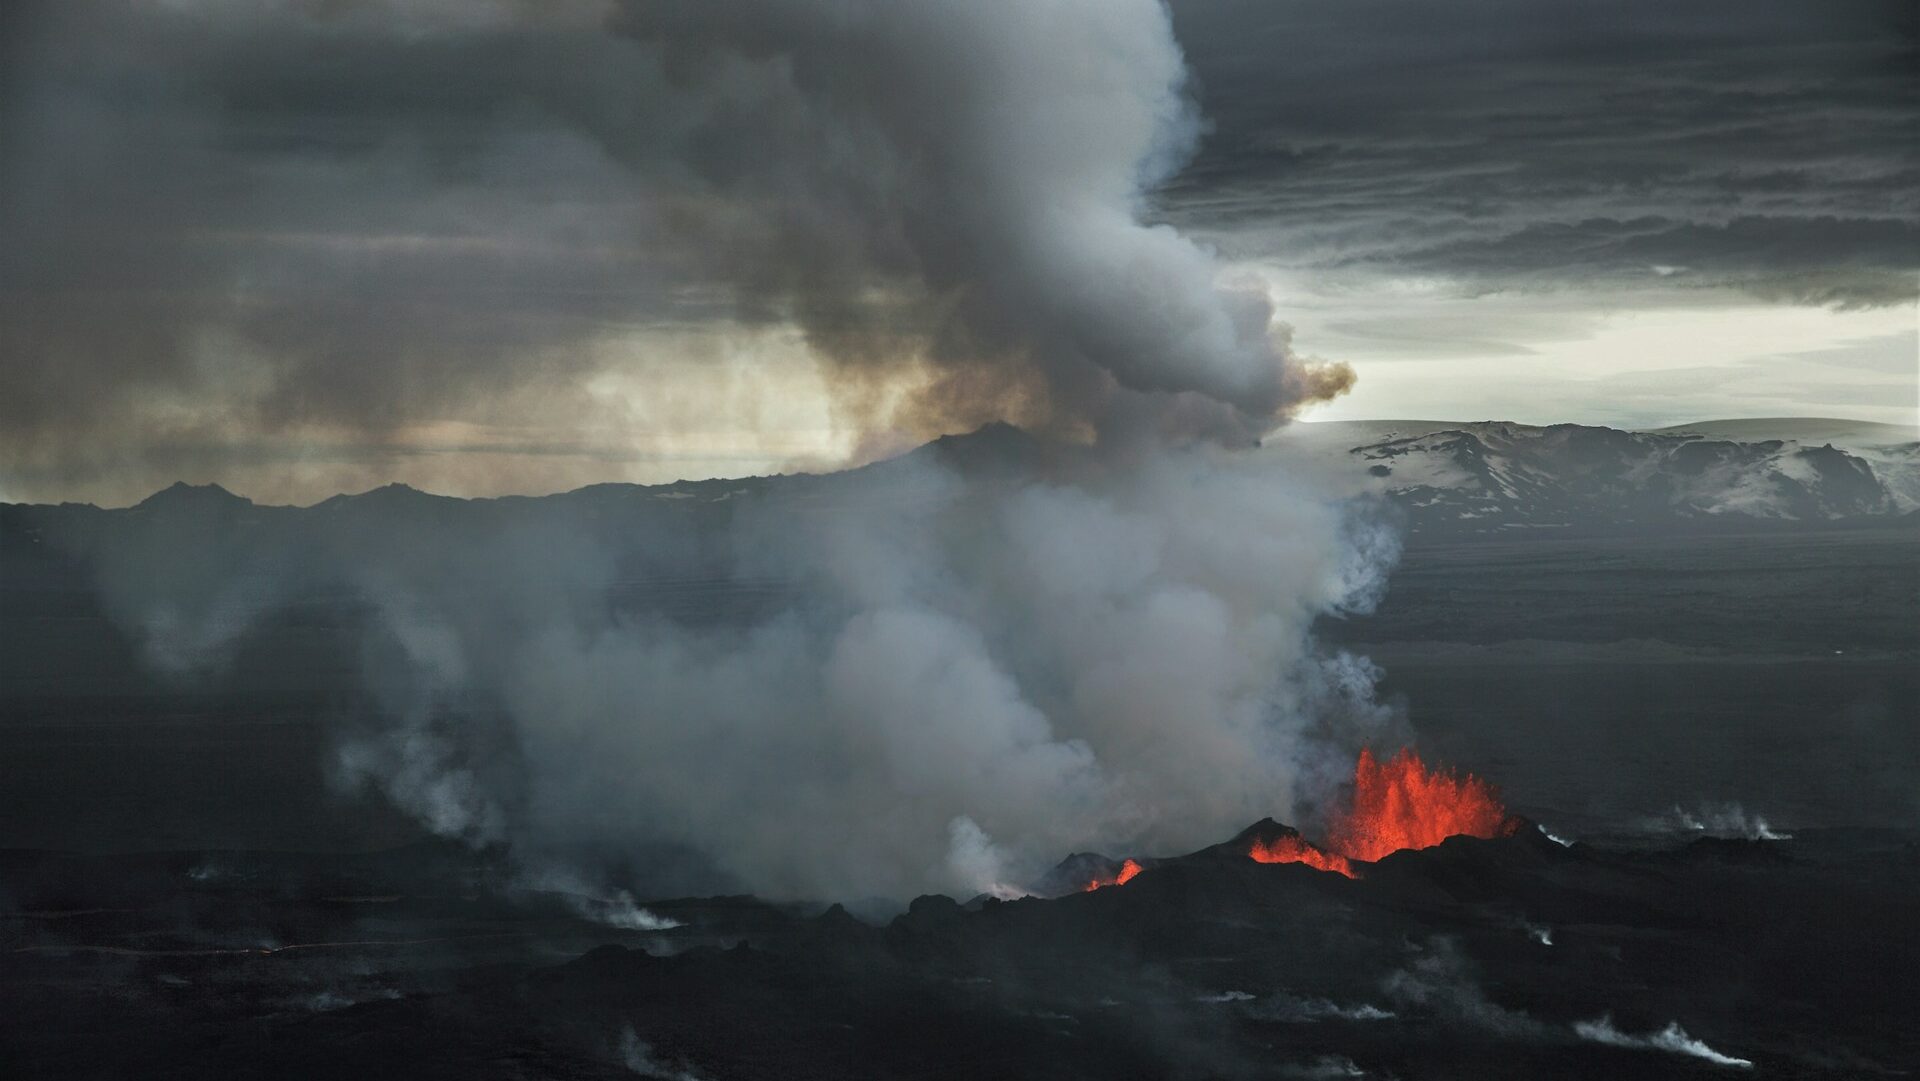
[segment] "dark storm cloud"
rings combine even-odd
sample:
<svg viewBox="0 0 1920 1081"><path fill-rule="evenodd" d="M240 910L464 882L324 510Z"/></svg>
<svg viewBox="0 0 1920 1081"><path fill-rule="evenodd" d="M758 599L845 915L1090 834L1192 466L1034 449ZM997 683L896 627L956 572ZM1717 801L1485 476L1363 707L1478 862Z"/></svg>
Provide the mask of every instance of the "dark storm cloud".
<svg viewBox="0 0 1920 1081"><path fill-rule="evenodd" d="M253 427L320 421L378 430L418 419L419 412L578 362L556 346L587 338L597 320L633 315L662 294L671 260L640 256L649 229L619 169L594 142L536 105L543 90L562 102L592 95L571 72L620 63L620 42L560 26L520 26L512 37L482 25L419 36L278 12L55 3L16 12L7 102L4 198L0 198L0 346L8 393L0 396L0 420L18 440L43 436L62 449L74 430L131 423L216 438Z"/></svg>
<svg viewBox="0 0 1920 1081"><path fill-rule="evenodd" d="M1406 249L1385 259L1394 269L1417 273L1454 274L1491 281L1509 281L1525 273L1560 271L1561 276L1643 282L1651 274L1672 279L1673 286L1735 286L1770 299L1795 303L1842 306L1892 304L1913 298L1913 275L1900 269L1920 253L1920 222L1819 216L1799 217L1742 216L1722 223L1678 220L1657 215L1629 220L1596 218L1573 222L1534 222L1488 236L1460 236ZM1383 261L1378 255L1330 261L1331 265L1377 265Z"/></svg>
<svg viewBox="0 0 1920 1081"><path fill-rule="evenodd" d="M1686 269L1670 284L1730 286L1783 302L1870 306L1907 300L1914 295L1920 168L1912 122L1920 101L1912 6L1877 2L1765 2L1542 4L1528 0L1483 0L1437 5L1407 0L1282 4L1232 0L1179 0L1173 9L1213 126L1198 159L1164 195L1165 213L1234 254L1329 270L1451 276L1480 288L1580 287L1646 281L1656 267Z"/></svg>

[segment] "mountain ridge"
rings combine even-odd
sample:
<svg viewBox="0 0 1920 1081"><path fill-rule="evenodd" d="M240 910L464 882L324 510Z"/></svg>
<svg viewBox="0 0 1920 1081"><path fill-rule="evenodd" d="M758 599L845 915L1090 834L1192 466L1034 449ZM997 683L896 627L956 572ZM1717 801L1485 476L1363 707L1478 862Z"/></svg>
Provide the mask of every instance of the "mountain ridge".
<svg viewBox="0 0 1920 1081"><path fill-rule="evenodd" d="M1720 521L1814 522L1902 518L1920 508L1920 458L1897 446L1867 457L1826 442L1816 446L1790 440L1740 441L1710 438L1695 432L1639 432L1572 424L1540 426L1494 421L1450 426L1419 434L1387 433L1388 437L1347 447L1346 458L1363 464L1385 494L1406 511L1415 532L1474 532L1518 528L1607 528Z"/></svg>
<svg viewBox="0 0 1920 1081"><path fill-rule="evenodd" d="M1905 429L1830 418L1763 418L1705 422L1641 431L1578 424L1530 425L1507 421L1357 421L1291 425L1274 434L1263 453L1306 455L1349 470L1403 511L1414 533L1480 533L1520 528L1581 529L1740 523L1779 525L1901 519L1920 511L1920 444L1714 438L1717 432L1754 426L1834 435L1842 424L1876 437ZM97 508L90 504L0 504L13 517L100 515L106 520L309 520L313 515L364 519L384 515L493 519L559 508L565 514L722 513L733 498L882 492L928 461L964 475L1017 482L1028 467L1070 465L1085 455L1084 448L1055 443L998 423L972 433L944 436L896 456L841 471L676 481L662 484L596 483L553 494L465 497L434 494L397 481L359 493L343 493L304 507L259 503L214 484L173 483L129 508Z"/></svg>

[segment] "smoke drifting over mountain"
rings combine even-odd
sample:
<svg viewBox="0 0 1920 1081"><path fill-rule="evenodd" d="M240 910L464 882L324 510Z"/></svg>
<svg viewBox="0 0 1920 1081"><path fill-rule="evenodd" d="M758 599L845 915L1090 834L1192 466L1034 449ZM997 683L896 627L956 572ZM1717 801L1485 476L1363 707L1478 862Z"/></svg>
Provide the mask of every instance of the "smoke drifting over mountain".
<svg viewBox="0 0 1920 1081"><path fill-rule="evenodd" d="M632 518L622 535L450 510L407 492L297 512L311 538L168 531L169 506L143 508L159 530L96 553L110 602L159 663L186 671L243 638L252 619L310 588L348 588L377 611L364 667L374 706L343 732L339 779L380 789L437 833L509 844L532 866L631 867L644 851L690 852L717 874L777 897L1011 888L1068 849L1102 842L1191 847L1267 813L1308 811L1386 712L1371 704L1372 666L1313 646L1314 617L1372 603L1394 544L1333 493L1236 456L1304 401L1344 389L1349 373L1296 358L1262 288L1223 282L1210 255L1168 227L1141 224L1142 193L1185 160L1198 130L1166 11L1152 0L998 4L762 1L558 6L211 4L37 12L57 41L130 79L134 62L71 29L116 30L172 51L162 108L186 128L155 146L162 176L225 175L257 218L238 240L160 182L139 265L194 281L196 303L151 298L82 321L34 301L8 348L35 363L92 363L109 386L209 384L247 399L179 409L180 423L402 425L460 397L527 382L529 363L565 375L580 336L627 309L680 318L711 304L733 319L797 325L820 363L845 423L878 437L1011 421L1050 440L996 427L965 443L965 469L925 453L838 481ZM467 214L529 178L555 201L474 245L459 231L399 241L405 217L462 190ZM608 601L632 583L718 582L721 608L743 583L766 583L771 600L738 613ZM333 197L372 219L352 238L285 232L290 206ZM592 288L537 255L588 238L616 251ZM46 285L100 273L98 258L12 261L8 274ZM73 331L164 339L173 365L116 371L128 351ZM13 398L21 417L107 416L146 405ZM578 298L577 321L538 320L512 300L536 289ZM9 123L39 124L65 99L51 77ZM362 158L350 178L321 167L345 142ZM308 273L314 251L338 253L340 278ZM66 194L33 186L58 224ZM443 287L457 310L410 302ZM97 235L103 257L135 242Z"/></svg>
<svg viewBox="0 0 1920 1081"><path fill-rule="evenodd" d="M684 158L709 186L739 196L718 213L688 212L748 298L793 313L842 378L863 387L913 357L932 369L907 406L919 429L999 419L1106 427L1166 421L1211 432L1256 438L1288 406L1344 387L1343 372L1307 369L1291 357L1258 285L1220 286L1212 258L1171 229L1141 226L1142 190L1170 174L1191 153L1198 124L1183 93L1184 68L1163 7L1154 2L961 5L933 2L838 5L770 0L746 4L634 4L621 8L614 26L662 53L667 84L692 100L689 115L720 118L686 133Z"/></svg>
<svg viewBox="0 0 1920 1081"><path fill-rule="evenodd" d="M394 489L305 509L254 507L214 492L171 491L107 522L81 517L48 537L90 564L109 607L156 667L192 680L241 664L252 629L293 606L352 602L365 629L359 670L368 700L342 716L334 773L343 784L383 794L435 832L478 844L504 842L538 875L619 873L638 889L685 881L739 883L773 896L905 896L924 889L985 890L1028 883L1063 852L1098 844L1155 852L1192 848L1269 812L1310 821L1363 741L1391 720L1370 698L1375 670L1365 660L1317 648L1308 630L1316 615L1370 607L1394 554L1394 536L1323 485L1277 476L1272 458L1219 451L1156 452L1120 466L1093 452L1052 453L1001 429L962 442L1003 455L1001 468L926 451L848 475L676 493L601 488L532 503L457 502ZM667 869L644 862L661 851L692 856Z"/></svg>
<svg viewBox="0 0 1920 1081"><path fill-rule="evenodd" d="M1188 158L1198 129L1166 11L1153 0L992 5L771 0L721 5L670 2L455 5L416 0L343 4L185 0L164 5L30 4L9 11L0 279L5 464L23 475L79 474L116 456L167 452L185 462L271 435L379 446L449 418L544 434L608 406L601 383L704 360L686 335L797 329L826 383L842 431L926 437L1004 419L1070 436L1164 430L1247 442L1303 401L1339 392L1351 375L1295 358L1262 286L1221 281L1212 256L1170 228L1141 225L1142 193ZM752 424L792 374L767 389L682 410L646 400L651 430Z"/></svg>
<svg viewBox="0 0 1920 1081"><path fill-rule="evenodd" d="M691 881L741 884L767 896L906 896L933 888L963 893L1029 884L1063 852L1098 844L1147 851L1189 850L1266 813L1310 821L1332 794L1361 740L1381 736L1392 717L1370 699L1375 671L1364 659L1318 648L1308 630L1315 616L1370 607L1396 551L1393 535L1322 484L1278 476L1271 456L1198 449L1149 453L1120 466L1091 451L1056 452L999 429L847 475L748 484L732 493L593 489L532 504L468 503L391 490L303 510L203 504L182 490L133 510L90 552L116 613L158 665L189 675L230 664L252 625L305 598L351 595L367 610L361 673L371 700L341 723L336 778L385 795L435 832L479 844L506 842L536 876L610 874L640 890ZM1003 464L959 463L980 450L998 452Z"/></svg>

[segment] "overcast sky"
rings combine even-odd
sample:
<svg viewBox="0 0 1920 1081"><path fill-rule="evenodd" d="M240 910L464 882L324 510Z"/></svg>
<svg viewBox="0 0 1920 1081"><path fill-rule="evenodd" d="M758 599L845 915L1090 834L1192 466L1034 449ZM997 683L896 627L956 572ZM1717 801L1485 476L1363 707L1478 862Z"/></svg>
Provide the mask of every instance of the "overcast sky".
<svg viewBox="0 0 1920 1081"><path fill-rule="evenodd" d="M1722 416L1836 415L1912 424L1920 391L1914 296L1920 285L1920 136L1914 122L1920 97L1913 5L1839 2L1540 3L1535 0L1481 0L1441 5L1395 0L1330 3L1188 0L1174 9L1215 132L1164 197L1168 216L1271 274L1303 346L1352 361L1362 374L1355 391L1319 417L1492 418L1649 426Z"/></svg>
<svg viewBox="0 0 1920 1081"><path fill-rule="evenodd" d="M1817 415L1913 423L1919 408L1920 57L1911 3L1462 0L1176 0L1169 62L1151 45L1164 27L1058 23L1086 6L1007 2L1004 36L939 50L946 28L861 25L846 4L764 0L709 11L676 2L386 0L85 0L0 6L0 499L133 499L179 476L297 502L398 479L457 494L552 490L600 480L652 480L825 465L1001 415L1062 427L1107 424L1125 396L1192 392L1237 414L1283 413L1337 384L1249 386L1234 368L1154 367L1156 312L1080 294L1105 249L1059 222L1124 152L1135 212L1218 253L1233 306L1260 290L1293 334L1283 353L1350 363L1358 383L1302 418L1417 417L1654 426L1715 417ZM1117 70L1145 70L1136 110L1102 110ZM1184 110L1158 96L1185 56ZM1096 359L1007 363L1055 345ZM1014 228L1059 229L1071 243L1026 244Z"/></svg>

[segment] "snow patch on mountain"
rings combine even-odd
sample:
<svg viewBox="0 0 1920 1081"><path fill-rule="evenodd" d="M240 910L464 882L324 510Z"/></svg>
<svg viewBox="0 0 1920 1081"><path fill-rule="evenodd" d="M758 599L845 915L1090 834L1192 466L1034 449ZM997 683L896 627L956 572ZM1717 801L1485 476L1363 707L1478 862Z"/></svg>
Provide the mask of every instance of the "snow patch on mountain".
<svg viewBox="0 0 1920 1081"><path fill-rule="evenodd" d="M1734 440L1688 431L1637 432L1574 424L1539 426L1491 421L1436 425L1423 432L1410 422L1299 426L1321 430L1290 438L1296 445L1326 453L1334 451L1340 428L1355 436L1380 436L1344 447L1346 457L1372 475L1381 489L1409 511L1415 530L1484 531L1521 528L1624 527L1690 521L1738 520L1808 522L1903 515L1920 507L1920 444L1890 444L1850 449L1789 439Z"/></svg>

